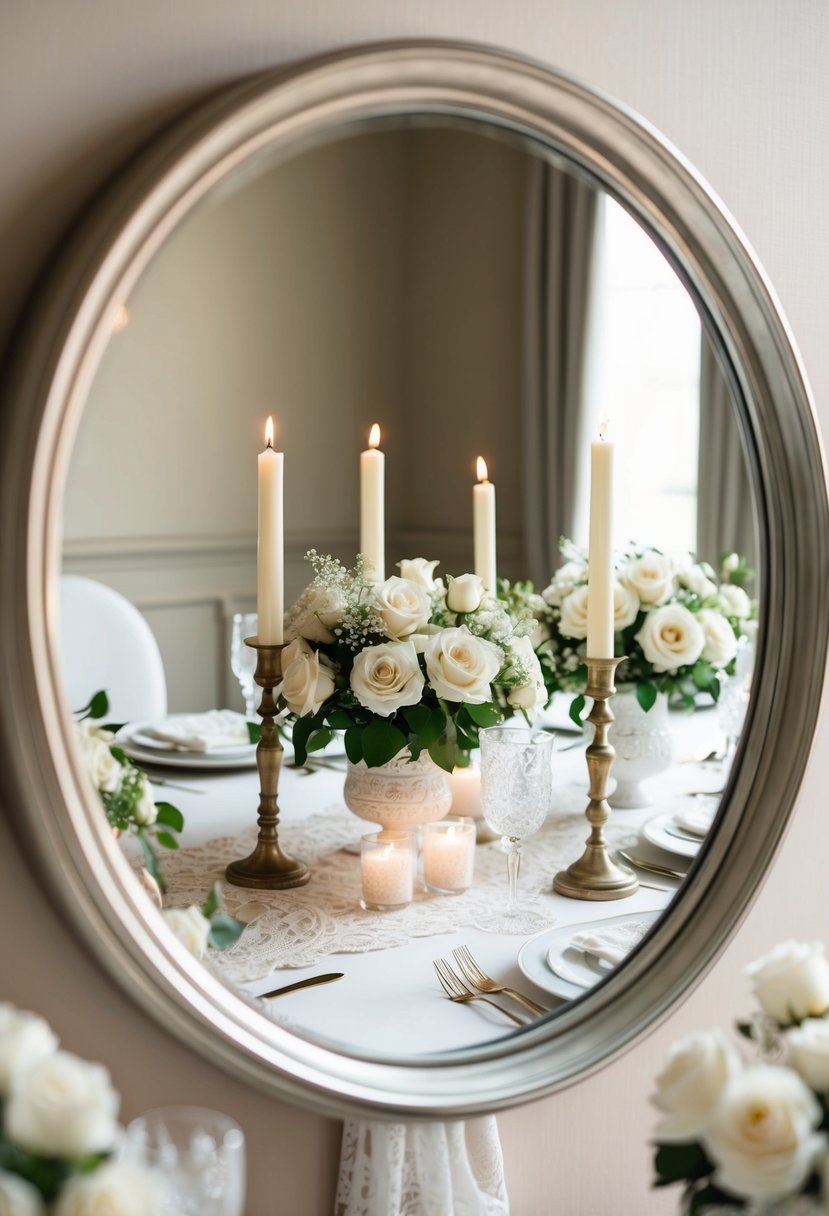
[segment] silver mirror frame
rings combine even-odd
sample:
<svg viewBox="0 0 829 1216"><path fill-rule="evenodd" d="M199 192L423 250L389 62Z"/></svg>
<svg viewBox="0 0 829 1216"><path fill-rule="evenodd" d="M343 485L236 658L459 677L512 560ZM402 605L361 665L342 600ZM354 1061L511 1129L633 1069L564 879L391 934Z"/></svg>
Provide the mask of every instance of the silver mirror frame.
<svg viewBox="0 0 829 1216"><path fill-rule="evenodd" d="M330 1116L463 1117L539 1098L599 1068L669 1012L713 963L756 895L785 831L811 747L820 701L829 629L829 511L820 441L805 379L774 294L732 220L690 166L642 120L601 95L541 66L481 47L427 42L368 46L260 77L212 101L155 142L124 174L69 240L21 330L7 376L0 459L0 642L4 695L0 702L0 793L48 894L110 974L168 1030L240 1079ZM145 914L144 900L91 798L72 747L55 643L62 492L85 397L117 310L164 239L213 185L262 149L286 150L341 124L417 111L460 116L497 124L564 158L619 199L647 228L688 284L728 370L754 478L762 584L759 666L747 732L721 810L718 828L674 904L648 940L615 975L570 1009L513 1037L479 1048L415 1062L357 1058L302 1039L267 1021L224 987Z"/></svg>

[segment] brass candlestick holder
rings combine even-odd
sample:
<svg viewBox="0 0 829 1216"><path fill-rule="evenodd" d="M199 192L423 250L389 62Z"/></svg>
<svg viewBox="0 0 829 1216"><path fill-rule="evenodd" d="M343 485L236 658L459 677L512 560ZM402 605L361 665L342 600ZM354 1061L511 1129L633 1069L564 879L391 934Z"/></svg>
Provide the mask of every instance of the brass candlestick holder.
<svg viewBox="0 0 829 1216"><path fill-rule="evenodd" d="M257 651L257 659L254 680L264 690L258 711L263 720L261 737L255 752L260 781L260 799L258 811L259 834L255 849L248 857L231 863L226 870L226 879L239 887L280 890L301 886L308 882L311 873L305 864L287 856L280 848L277 828L279 813L277 795L283 750L274 718L276 711L274 689L281 679L283 644L260 644L257 637L245 638L245 643Z"/></svg>
<svg viewBox="0 0 829 1216"><path fill-rule="evenodd" d="M586 695L594 700L588 719L595 727L594 739L586 749L590 800L585 813L591 829L583 856L567 869L556 874L553 883L554 892L572 898L601 901L624 898L636 893L639 883L633 872L611 861L604 836L604 828L610 817L611 810L606 797L608 780L616 752L606 738L614 717L608 702L616 690L614 680L616 667L624 660L620 657L608 659L587 659L588 679Z"/></svg>

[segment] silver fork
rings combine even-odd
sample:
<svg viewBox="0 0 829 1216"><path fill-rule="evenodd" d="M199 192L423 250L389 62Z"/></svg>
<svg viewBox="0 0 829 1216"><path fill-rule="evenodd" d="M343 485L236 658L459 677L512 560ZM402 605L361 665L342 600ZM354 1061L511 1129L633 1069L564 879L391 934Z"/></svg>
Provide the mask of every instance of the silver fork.
<svg viewBox="0 0 829 1216"><path fill-rule="evenodd" d="M465 979L475 988L485 993L497 994L502 993L520 1003L534 1016L543 1016L550 1011L523 994L496 981L486 973L482 969L466 946L462 946L453 950L453 955Z"/></svg>
<svg viewBox="0 0 829 1216"><path fill-rule="evenodd" d="M485 995L470 991L445 959L435 959L433 964L440 983L450 1000L461 1003L465 1003L478 1000L488 1004L520 1026L526 1025L523 1020Z"/></svg>

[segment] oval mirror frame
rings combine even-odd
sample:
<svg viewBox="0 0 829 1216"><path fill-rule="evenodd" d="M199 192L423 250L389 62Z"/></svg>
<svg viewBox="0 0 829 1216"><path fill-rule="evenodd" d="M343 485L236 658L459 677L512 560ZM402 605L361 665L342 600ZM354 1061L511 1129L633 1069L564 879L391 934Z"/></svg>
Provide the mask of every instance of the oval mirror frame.
<svg viewBox="0 0 829 1216"><path fill-rule="evenodd" d="M38 297L17 342L7 379L0 472L0 616L4 695L0 704L2 803L25 809L20 833L48 892L110 974L168 1030L235 1075L286 1099L330 1115L460 1117L498 1109L543 1096L596 1069L660 1019L696 984L727 942L753 899L781 841L807 761L819 708L829 627L829 515L821 448L806 382L774 295L734 223L690 166L648 125L616 103L545 67L489 49L457 43L374 44L258 77L208 103L157 140L121 177L73 236ZM500 1042L431 1059L392 1062L347 1056L270 1024L143 917L143 897L94 806L75 755L59 675L56 635L61 503L68 461L89 385L109 334L114 314L163 240L213 185L262 149L286 150L342 124L417 111L484 121L515 132L570 163L620 200L655 239L690 290L728 373L753 477L762 578L758 667L745 736L723 802L716 831L674 903L648 940L608 981L554 1017Z"/></svg>

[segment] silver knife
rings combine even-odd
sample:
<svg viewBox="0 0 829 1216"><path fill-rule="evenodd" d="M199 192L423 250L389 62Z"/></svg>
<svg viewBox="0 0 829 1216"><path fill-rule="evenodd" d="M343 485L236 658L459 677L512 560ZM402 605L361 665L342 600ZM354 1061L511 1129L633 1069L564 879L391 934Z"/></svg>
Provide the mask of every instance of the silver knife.
<svg viewBox="0 0 829 1216"><path fill-rule="evenodd" d="M306 978L270 991L261 995L261 999L268 999L282 996L291 992L305 988L329 983L343 978L344 973L327 973L320 975Z"/></svg>

